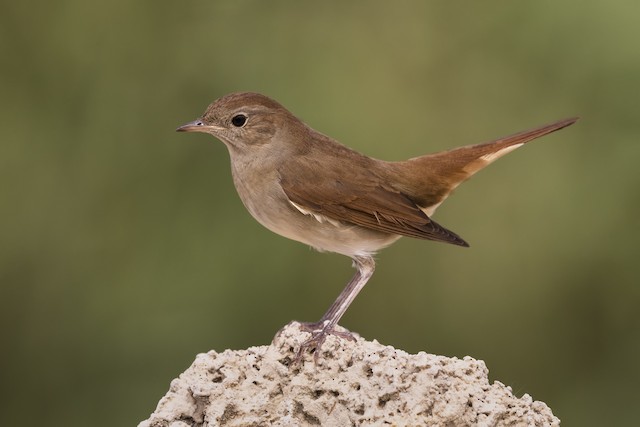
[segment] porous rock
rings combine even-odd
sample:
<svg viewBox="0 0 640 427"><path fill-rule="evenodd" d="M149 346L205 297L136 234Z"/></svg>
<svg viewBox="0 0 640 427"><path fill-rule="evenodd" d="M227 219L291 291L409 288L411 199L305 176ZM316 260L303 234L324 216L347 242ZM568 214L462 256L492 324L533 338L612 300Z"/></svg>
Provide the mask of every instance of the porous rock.
<svg viewBox="0 0 640 427"><path fill-rule="evenodd" d="M533 400L527 393L519 398L514 396L511 389L499 382L490 383L485 362L468 357L461 359L420 353L412 355L400 350L358 337L355 342L329 336L315 364L313 355L308 355L299 363L294 363L296 348L310 336L294 322L285 327L271 345L218 353L214 351L198 355L192 365L171 383L169 391L160 401L154 413L137 427L226 426L230 427L269 426L370 426L374 425L415 426L559 426L559 421L545 403Z"/></svg>

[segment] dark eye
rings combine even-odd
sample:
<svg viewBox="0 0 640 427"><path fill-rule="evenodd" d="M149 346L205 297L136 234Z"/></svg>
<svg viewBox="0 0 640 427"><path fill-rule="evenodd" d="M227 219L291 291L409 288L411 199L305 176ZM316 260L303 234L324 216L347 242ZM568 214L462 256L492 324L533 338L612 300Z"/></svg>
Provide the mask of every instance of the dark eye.
<svg viewBox="0 0 640 427"><path fill-rule="evenodd" d="M236 127L240 127L244 126L247 120L247 116L243 114L238 114L234 116L231 121L234 126Z"/></svg>

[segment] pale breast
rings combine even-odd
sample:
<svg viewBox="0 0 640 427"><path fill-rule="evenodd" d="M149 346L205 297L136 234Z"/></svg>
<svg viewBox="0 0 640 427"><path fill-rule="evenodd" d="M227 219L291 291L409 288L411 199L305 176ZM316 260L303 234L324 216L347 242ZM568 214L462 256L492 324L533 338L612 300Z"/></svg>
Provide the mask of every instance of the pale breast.
<svg viewBox="0 0 640 427"><path fill-rule="evenodd" d="M234 182L239 195L243 203L252 216L262 225L268 229L280 235L299 242L304 243L318 250L339 253L350 257L357 256L370 255L398 240L400 236L372 230L359 226L338 221L310 212L290 201L285 194L276 180L263 179L250 185L234 175Z"/></svg>

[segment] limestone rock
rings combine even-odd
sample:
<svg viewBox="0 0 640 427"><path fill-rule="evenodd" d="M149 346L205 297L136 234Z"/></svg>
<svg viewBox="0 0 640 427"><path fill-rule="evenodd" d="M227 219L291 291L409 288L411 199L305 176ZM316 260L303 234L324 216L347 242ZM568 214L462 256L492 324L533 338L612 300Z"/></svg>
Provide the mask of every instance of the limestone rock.
<svg viewBox="0 0 640 427"><path fill-rule="evenodd" d="M499 382L489 383L485 362L468 357L461 359L420 353L412 355L400 350L358 337L355 342L329 336L316 365L311 354L300 363L292 364L296 349L310 334L299 331L297 323L285 326L272 345L218 353L214 351L198 355L192 365L171 383L170 389L149 419L140 423L138 427L239 426L363 426L377 425L417 426L559 426L559 421L544 402L535 401L527 394L518 399L509 388Z"/></svg>

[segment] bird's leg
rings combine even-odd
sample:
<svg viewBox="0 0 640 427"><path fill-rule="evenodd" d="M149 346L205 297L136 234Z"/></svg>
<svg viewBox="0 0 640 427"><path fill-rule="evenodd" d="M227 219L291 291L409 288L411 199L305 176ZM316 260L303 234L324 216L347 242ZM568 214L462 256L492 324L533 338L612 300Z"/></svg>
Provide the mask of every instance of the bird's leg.
<svg viewBox="0 0 640 427"><path fill-rule="evenodd" d="M296 361L300 361L306 351L314 350L314 360L317 362L320 352L320 348L328 335L335 335L345 339L355 340L353 336L348 332L337 331L334 329L340 319L344 314L349 306L373 274L375 267L374 259L370 256L355 256L353 259L353 264L357 271L331 306L318 322L301 324L301 330L311 333L311 338L301 344L296 357Z"/></svg>

